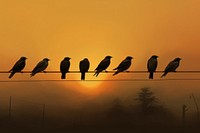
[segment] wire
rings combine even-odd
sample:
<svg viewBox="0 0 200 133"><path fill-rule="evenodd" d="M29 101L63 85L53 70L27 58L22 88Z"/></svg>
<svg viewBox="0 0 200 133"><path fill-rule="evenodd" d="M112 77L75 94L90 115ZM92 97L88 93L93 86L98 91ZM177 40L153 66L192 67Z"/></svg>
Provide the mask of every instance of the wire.
<svg viewBox="0 0 200 133"><path fill-rule="evenodd" d="M146 79L112 79L100 80L96 79L92 80L91 79L82 81L82 80L67 79L67 80L56 79L44 80L40 79L42 80L32 80L34 79L28 80L0 80L0 82L74 82L79 81L83 82L88 81L92 81L96 82L103 81L113 82L118 81L179 81L177 80L181 81L186 80L184 81L188 80L199 81L200 79L200 78L185 78L169 79L164 78L160 79L152 79L154 80ZM185 71L177 71L172 73L200 73L200 71L196 70L187 70ZM148 71L123 71L125 72L121 72L124 73L128 74L135 73L148 73ZM59 71L55 71L51 70L52 71L39 72L41 73L51 74L49 73L57 74L61 72ZM116 71L104 71L102 73L113 73ZM72 73L80 73L80 71L70 71L69 74ZM0 71L0 73L11 73L8 71ZM22 71L21 73L31 73L31 71ZM154 73L163 73L163 71L157 71ZM89 71L86 73L93 73L96 71ZM21 72L17 72L19 73Z"/></svg>
<svg viewBox="0 0 200 133"><path fill-rule="evenodd" d="M110 79L106 80L83 80L85 81L81 80L0 80L0 82L78 82L76 81L83 82L89 82L87 81L91 82L90 81L94 82L105 81L112 82L125 81L129 82L136 81L147 81L151 82L156 81L156 82L161 81L182 81L184 80L189 81L193 80L191 81L199 81L200 79L200 78L192 78L194 79L185 78L181 79L183 78L179 79L181 78L177 79L152 79L154 80L146 79L118 79L108 80Z"/></svg>
<svg viewBox="0 0 200 133"><path fill-rule="evenodd" d="M186 71L177 71L174 73L200 73L200 71L198 70L190 70L192 71L188 70L184 70ZM126 74L131 73L148 73L148 71L125 71L121 73L128 73ZM60 73L60 71L48 70L50 71L40 72L43 73L48 73L46 74L51 73ZM115 71L102 71L102 73L113 73L117 71ZM80 73L80 71L70 71L67 73ZM31 71L23 71L21 72L17 72L20 73L31 73ZM0 71L0 73L11 73L8 71ZM162 73L165 71L157 71L154 73ZM86 73L95 73L95 71L89 71Z"/></svg>

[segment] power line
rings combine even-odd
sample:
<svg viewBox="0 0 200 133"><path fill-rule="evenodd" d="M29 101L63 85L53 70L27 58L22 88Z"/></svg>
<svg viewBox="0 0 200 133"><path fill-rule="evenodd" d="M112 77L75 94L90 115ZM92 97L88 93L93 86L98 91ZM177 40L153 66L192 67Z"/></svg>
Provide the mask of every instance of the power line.
<svg viewBox="0 0 200 133"><path fill-rule="evenodd" d="M184 70L186 71L182 70L184 71L177 71L173 73L200 73L200 71L198 70ZM128 73L126 74L131 73L148 73L148 71L142 71L144 70L140 71L125 71L121 73ZM50 71L40 72L43 73L48 73L46 74L51 73L60 73L60 71L56 70L48 70ZM80 71L72 70L74 71L70 71L67 73L80 73ZM102 71L102 73L113 73L116 71ZM21 72L17 72L20 73L30 73L33 71L23 71ZM0 73L11 73L8 71L0 71ZM162 73L165 71L157 71L154 73ZM89 72L85 72L88 73L95 73L95 71L87 71Z"/></svg>
<svg viewBox="0 0 200 133"><path fill-rule="evenodd" d="M154 80L146 79L115 79L109 80L111 79L101 80L83 80L85 81L81 80L55 80L57 79L53 80L55 79L51 80L52 79L48 80L0 80L0 82L79 82L77 81L82 82L97 82L101 81L114 82L122 81L126 82L127 80L127 82L142 81L156 82L169 81L199 81L200 79L200 78L191 78L193 79L185 78L180 78L178 79L152 79Z"/></svg>

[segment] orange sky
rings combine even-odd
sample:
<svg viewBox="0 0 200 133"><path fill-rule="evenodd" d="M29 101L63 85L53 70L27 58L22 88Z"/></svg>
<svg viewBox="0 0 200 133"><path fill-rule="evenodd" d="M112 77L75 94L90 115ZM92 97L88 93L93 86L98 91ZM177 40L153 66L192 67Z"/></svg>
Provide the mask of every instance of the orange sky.
<svg viewBox="0 0 200 133"><path fill-rule="evenodd" d="M60 61L66 56L72 57L70 70L78 70L79 61L88 56L91 63L90 70L94 70L100 61L107 55L113 56L112 62L108 70L115 68L128 54L134 57L130 70L146 70L146 62L151 55L155 54L159 56L159 63L158 70L163 70L167 64L177 56L182 58L181 65L178 70L199 70L200 66L200 55L199 51L200 47L200 1L198 0L117 0L40 0L0 0L0 42L1 48L0 59L1 61L0 70L9 70L13 65L22 55L28 58L26 66L24 70L32 70L36 63L46 57L50 58L49 66L46 70L59 70ZM95 86L100 85L98 88L106 87L117 88L124 85L129 87L154 86L159 87L163 83L154 83L144 82L134 84L121 82L120 83L102 82L100 83L87 83ZM32 78L35 79L60 79L60 74L45 75L40 74ZM63 86L79 88L83 87L82 84L72 83L56 83ZM30 79L28 74L17 74L10 80L19 79ZM101 74L97 79L121 78L120 75L114 77ZM198 84L188 81L185 85L179 84L183 87L193 85L192 88L200 87ZM97 89L94 93L105 92L111 93L110 91ZM80 76L79 75L69 75L69 78L76 79ZM1 74L2 79L7 80L8 74ZM166 78L182 77L182 75L176 76L172 74ZM135 75L124 75L123 76L138 78ZM171 82L167 82L165 87L168 88ZM139 76L146 78L147 75L136 75ZM91 88L88 89L86 93L90 92ZM86 91L79 89L81 93ZM89 78L96 79L90 75ZM173 93L169 90L168 94ZM197 75L188 75L192 77ZM160 77L159 73L156 78Z"/></svg>

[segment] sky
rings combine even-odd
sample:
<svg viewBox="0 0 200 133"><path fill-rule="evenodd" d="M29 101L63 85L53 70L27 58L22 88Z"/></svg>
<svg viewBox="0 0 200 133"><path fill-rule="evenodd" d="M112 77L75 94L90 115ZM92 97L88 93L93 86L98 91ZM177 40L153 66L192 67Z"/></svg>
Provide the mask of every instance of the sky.
<svg viewBox="0 0 200 133"><path fill-rule="evenodd" d="M127 56L133 56L132 65L129 70L146 70L147 60L154 54L159 56L157 70L162 71L168 63L177 57L182 58L180 66L177 70L199 70L200 66L200 52L199 54L200 42L200 0L194 0L122 0L39 0L0 0L0 42L1 48L0 59L1 61L0 70L9 70L22 55L28 57L26 66L23 70L32 70L39 61L48 56L50 60L47 70L59 70L60 63L65 56L71 57L71 63L70 70L79 70L79 61L86 57L90 60L90 70L94 70L100 61L107 55L113 56L108 70L112 70ZM94 99L105 99L115 97L125 98L132 94L137 93L141 87L151 87L161 98L165 104L173 108L178 108L176 103L181 104L187 101L188 96L193 92L200 101L199 81L166 81L158 82L154 81L140 82L89 82L55 82L51 83L47 82L41 83L0 83L0 90L4 100L10 95L18 97L41 97L41 99L48 99L52 96L59 101L58 97L67 98L74 102L78 101L76 95ZM91 74L87 74L87 79L105 79L138 78L147 78L148 74L120 74L114 77L108 74L101 74L96 78ZM11 80L59 79L61 74L38 74L30 79L30 74L16 74ZM198 78L200 74L170 74L165 78ZM68 74L67 79L80 79L80 74ZM8 80L8 74L1 74L1 80ZM159 79L161 74L156 74L155 78ZM78 98L80 103L83 98Z"/></svg>

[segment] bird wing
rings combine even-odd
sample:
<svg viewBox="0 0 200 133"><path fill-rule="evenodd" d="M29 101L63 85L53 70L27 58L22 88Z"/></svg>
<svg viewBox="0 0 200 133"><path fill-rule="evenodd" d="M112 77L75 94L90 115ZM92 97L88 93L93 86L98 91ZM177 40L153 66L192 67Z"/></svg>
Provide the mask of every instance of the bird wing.
<svg viewBox="0 0 200 133"><path fill-rule="evenodd" d="M81 72L87 72L89 68L89 61L85 61L84 60L80 61L79 67Z"/></svg>
<svg viewBox="0 0 200 133"><path fill-rule="evenodd" d="M156 70L157 66L157 60L155 59L150 58L148 61L147 67L149 72L154 72Z"/></svg>
<svg viewBox="0 0 200 133"><path fill-rule="evenodd" d="M48 62L46 61L40 61L33 70L32 72L37 72L44 71L48 65Z"/></svg>
<svg viewBox="0 0 200 133"><path fill-rule="evenodd" d="M179 65L180 64L176 61L171 61L167 66L165 69L165 72L172 72L176 70L176 69Z"/></svg>
<svg viewBox="0 0 200 133"><path fill-rule="evenodd" d="M126 59L122 61L116 69L120 69L125 70L129 68L131 64L131 60L128 60Z"/></svg>
<svg viewBox="0 0 200 133"><path fill-rule="evenodd" d="M100 70L98 69L105 70L110 64L110 60L108 59L104 59L104 61L103 59L95 70Z"/></svg>
<svg viewBox="0 0 200 133"><path fill-rule="evenodd" d="M65 60L63 60L60 65L60 71L63 72L68 72L70 67L70 62Z"/></svg>
<svg viewBox="0 0 200 133"><path fill-rule="evenodd" d="M13 71L17 72L22 70L25 66L25 61L19 60L15 63L15 64L11 70L12 71Z"/></svg>

